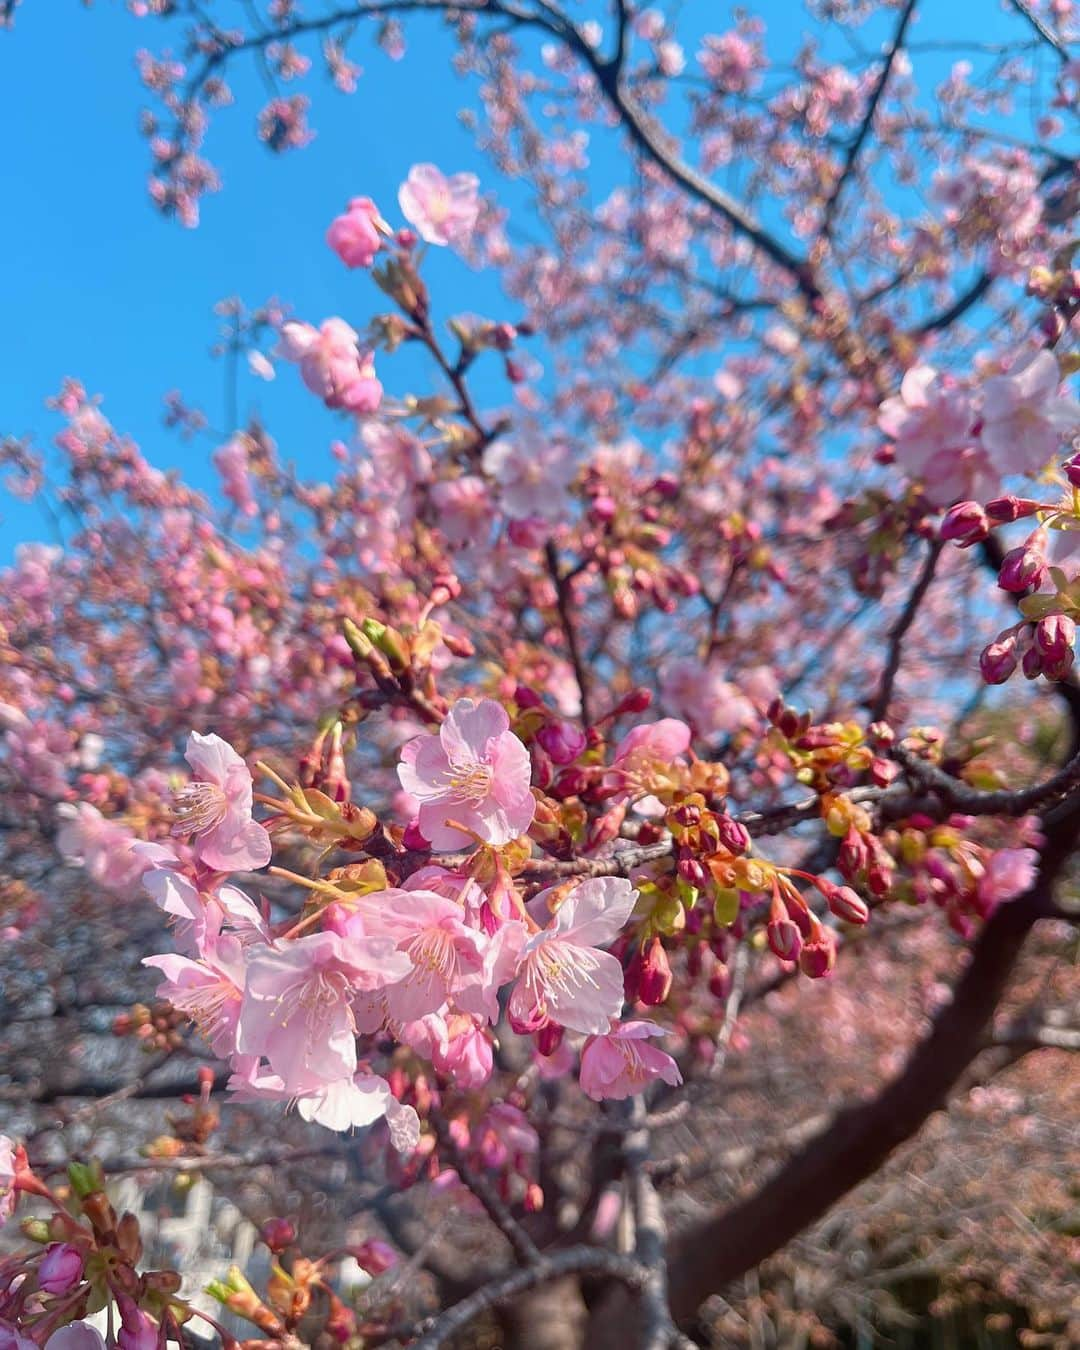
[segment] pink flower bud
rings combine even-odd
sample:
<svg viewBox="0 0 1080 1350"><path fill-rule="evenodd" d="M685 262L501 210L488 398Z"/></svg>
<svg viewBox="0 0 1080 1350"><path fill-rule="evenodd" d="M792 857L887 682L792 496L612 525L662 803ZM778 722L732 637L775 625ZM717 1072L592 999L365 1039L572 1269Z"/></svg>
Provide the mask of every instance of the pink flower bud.
<svg viewBox="0 0 1080 1350"><path fill-rule="evenodd" d="M122 1324L117 1336L116 1343L120 1350L157 1350L161 1338L160 1329L155 1321L146 1313L127 1295L118 1294L117 1301L120 1311Z"/></svg>
<svg viewBox="0 0 1080 1350"><path fill-rule="evenodd" d="M541 728L537 735L537 740L554 763L561 766L569 764L578 758L587 747L587 739L583 731L568 721L560 720L553 720Z"/></svg>
<svg viewBox="0 0 1080 1350"><path fill-rule="evenodd" d="M1063 466L1065 476L1072 487L1080 487L1080 453L1070 458Z"/></svg>
<svg viewBox="0 0 1080 1350"><path fill-rule="evenodd" d="M700 888L704 886L708 879L708 875L704 866L696 857L681 857L677 864L677 870L680 877L690 885Z"/></svg>
<svg viewBox="0 0 1080 1350"><path fill-rule="evenodd" d="M1034 647L1040 654L1043 673L1050 679L1061 679L1073 664L1076 626L1073 620L1063 613L1045 616L1036 626L1034 634Z"/></svg>
<svg viewBox="0 0 1080 1350"><path fill-rule="evenodd" d="M852 825L848 830L841 844L838 856L838 867L845 877L854 877L869 864L869 852L862 835Z"/></svg>
<svg viewBox="0 0 1080 1350"><path fill-rule="evenodd" d="M370 1239L357 1246L350 1249L350 1253L362 1269L372 1275L379 1275L398 1263L398 1256L388 1244L377 1239Z"/></svg>
<svg viewBox="0 0 1080 1350"><path fill-rule="evenodd" d="M638 687L625 696L607 716L612 718L628 714L636 714L647 710L652 702L652 694L650 690L644 687Z"/></svg>
<svg viewBox="0 0 1080 1350"><path fill-rule="evenodd" d="M739 855L747 853L751 845L751 837L747 829L743 825L727 814L718 814L716 818L720 843L733 854Z"/></svg>
<svg viewBox="0 0 1080 1350"><path fill-rule="evenodd" d="M774 900L770 908L770 916L766 929L767 940L771 951L781 960L792 962L798 960L802 944L802 939L798 927L788 916L783 906L778 900Z"/></svg>
<svg viewBox="0 0 1080 1350"><path fill-rule="evenodd" d="M549 1022L535 1033L535 1042L538 1053L545 1057L553 1056L560 1046L564 1037L564 1028L553 1022Z"/></svg>
<svg viewBox="0 0 1080 1350"><path fill-rule="evenodd" d="M370 267L381 246L381 241L377 225L380 218L378 210L370 198L360 197L351 200L346 211L332 222L325 237L328 244L348 268Z"/></svg>
<svg viewBox="0 0 1080 1350"><path fill-rule="evenodd" d="M84 1265L83 1255L76 1246L66 1243L50 1243L46 1249L39 1268L38 1285L41 1290L52 1295L60 1295L68 1293L82 1280Z"/></svg>
<svg viewBox="0 0 1080 1350"><path fill-rule="evenodd" d="M951 507L944 517L940 529L940 538L945 541L954 541L962 548L967 548L987 538L990 531L990 523L986 512L976 501L963 501Z"/></svg>
<svg viewBox="0 0 1080 1350"><path fill-rule="evenodd" d="M835 966L836 956L836 944L832 933L815 920L813 936L803 943L798 959L800 968L809 978L820 978L830 973Z"/></svg>
<svg viewBox="0 0 1080 1350"><path fill-rule="evenodd" d="M261 1226L260 1235L263 1242L276 1254L282 1252L296 1240L296 1231L292 1222L283 1218L270 1218Z"/></svg>
<svg viewBox="0 0 1080 1350"><path fill-rule="evenodd" d="M860 925L867 923L870 916L869 908L863 899L850 887L839 887L831 886L825 893L830 912L838 918L848 923Z"/></svg>
<svg viewBox="0 0 1080 1350"><path fill-rule="evenodd" d="M641 955L641 965L638 986L638 999L648 1006L659 1006L666 1001L672 986L672 973L666 952L659 937L654 937L643 949Z"/></svg>
<svg viewBox="0 0 1080 1350"><path fill-rule="evenodd" d="M1028 537L1024 544L1011 550L1006 554L999 572L998 587L1009 592L1017 593L1040 585L1046 573L1047 563L1046 557L1047 531L1040 527Z"/></svg>
<svg viewBox="0 0 1080 1350"><path fill-rule="evenodd" d="M1043 673L1043 662L1041 654L1035 646L1031 646L1024 653L1021 663L1021 670L1026 679L1033 680Z"/></svg>
<svg viewBox="0 0 1080 1350"><path fill-rule="evenodd" d="M1000 684L1006 682L1017 668L1018 660L1015 635L1009 634L990 643L981 653L979 663L983 679L989 684Z"/></svg>
<svg viewBox="0 0 1080 1350"><path fill-rule="evenodd" d="M995 523L1010 523L1018 519L1029 516L1037 510L1039 504L1031 499L1022 499L1011 494L994 499L987 503L985 508L987 516Z"/></svg>

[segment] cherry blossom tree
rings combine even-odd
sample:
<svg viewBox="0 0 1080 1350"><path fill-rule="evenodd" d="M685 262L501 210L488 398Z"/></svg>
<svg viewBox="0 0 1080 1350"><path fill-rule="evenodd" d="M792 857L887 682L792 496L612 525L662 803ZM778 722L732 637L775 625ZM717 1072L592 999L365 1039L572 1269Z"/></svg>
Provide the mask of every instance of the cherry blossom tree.
<svg viewBox="0 0 1080 1350"><path fill-rule="evenodd" d="M205 414L171 394L166 420L210 451L221 489L209 497L153 465L74 378L51 401L52 441L7 438L0 449L10 492L37 500L56 537L18 547L0 597L0 851L8 1060L0 1199L25 1241L0 1261L0 1343L99 1347L96 1312L121 1350L212 1333L256 1345L444 1345L485 1317L515 1346L748 1344L887 1324L890 1284L934 1270L944 1304L977 1286L992 1312L1026 1316L1028 1344L1074 1344L1075 1201L1062 1182L1076 1023L1074 862L1080 809L1080 692L1073 669L1080 586L1069 539L1080 528L1077 316L1074 4L1009 1L1013 41L919 40L922 5L816 1L791 52L749 11L708 33L657 7L520 0L360 0L343 6L143 0L128 6L157 53L139 50L153 203L187 227L213 206L212 121L241 62L256 61L273 90L256 127L274 154L306 145L316 101L284 90L322 67L339 90L364 98L356 52L367 39L416 68L432 30L476 92L466 116L491 164L490 179L428 163L404 165L397 203L353 196L317 242L373 282L366 312L325 316L222 303L230 408L251 380L276 377L340 417L332 477L306 477L255 413L211 438ZM137 1221L114 1211L106 1181L123 1172L262 1177L262 1239L275 1260L265 1289L234 1268L210 1285L222 1316L194 1307L177 1271L144 1269ZM504 313L447 314L425 278L433 248L502 276ZM528 184L541 239L517 245L498 188L509 177ZM955 1210L906 1224L908 1165ZM590 190L590 146L617 149L624 177L599 201ZM970 1167L993 1120L1018 1165ZM373 1277L360 1301L345 1302L337 1275L349 1254ZM430 378L405 388L394 362L403 349L424 357ZM1030 1233L1014 1236L1000 1193L1015 1187ZM1008 1269L971 1230L980 1224L1015 1255ZM335 1201L318 1179L331 1162L346 1179ZM1010 113L1021 95L1032 111L1026 139ZM835 1249L862 1272L828 1270Z"/></svg>

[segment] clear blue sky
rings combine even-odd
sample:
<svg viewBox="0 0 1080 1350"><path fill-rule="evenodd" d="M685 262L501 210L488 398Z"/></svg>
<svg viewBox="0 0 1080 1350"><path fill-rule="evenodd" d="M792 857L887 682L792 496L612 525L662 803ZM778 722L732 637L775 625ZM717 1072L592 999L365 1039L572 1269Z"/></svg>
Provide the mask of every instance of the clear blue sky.
<svg viewBox="0 0 1080 1350"><path fill-rule="evenodd" d="M394 64L371 45L359 44L354 55L365 68L357 95L341 96L320 76L311 78L317 139L305 150L274 157L254 139L255 116L266 96L249 67L236 68L237 105L217 113L208 151L226 179L224 192L205 201L200 229L184 230L153 211L144 192L148 152L136 124L142 97L132 55L140 44L157 51L164 39L162 24L132 20L119 0L101 0L88 10L74 0L29 0L18 10L15 30L0 34L0 85L4 99L4 133L0 141L0 300L4 337L0 370L0 432L52 434L42 401L70 374L105 396L104 409L118 428L133 435L154 464L183 466L188 480L207 488L214 483L205 440L186 445L161 427L162 395L175 386L219 424L223 417L224 369L207 354L216 336L215 301L231 293L254 305L275 294L313 321L337 312L361 325L379 306L367 274L347 274L321 242L327 224L351 194L370 194L396 217L395 190L412 163L430 159L447 171L472 168L528 228L528 208L520 187L497 180L454 114L474 97L449 67L450 38L433 22L412 23L406 61ZM285 454L302 464L323 463L327 441L342 430L308 398L298 398L293 373L284 368L273 386L244 378L240 414L257 402ZM496 280L445 254L431 259L430 275L444 308L505 315ZM14 505L0 493L0 566L20 539L41 537L42 525L35 509ZM770 49L779 35L794 46L805 18L796 0L767 0L747 6L767 19ZM1015 15L986 0L978 5L980 40L1013 40L1028 35ZM710 0L692 0L682 8L692 36L686 47L691 60L702 29L722 30L729 7ZM959 12L973 9L933 0L911 38L957 37ZM612 150L593 144L594 175L604 179ZM874 28L859 35L871 46Z"/></svg>

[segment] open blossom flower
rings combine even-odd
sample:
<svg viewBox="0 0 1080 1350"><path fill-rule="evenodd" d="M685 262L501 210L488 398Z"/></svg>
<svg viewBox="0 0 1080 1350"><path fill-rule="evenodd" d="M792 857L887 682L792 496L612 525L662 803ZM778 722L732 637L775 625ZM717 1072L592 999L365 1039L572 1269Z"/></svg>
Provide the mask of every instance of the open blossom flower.
<svg viewBox="0 0 1080 1350"><path fill-rule="evenodd" d="M172 832L178 836L194 835L194 853L206 865L220 871L252 870L264 867L270 860L272 851L269 834L263 826L252 819L253 796L251 775L244 761L229 744L216 735L203 735L194 732L190 735L185 756L194 773L194 779L176 794L177 820Z"/></svg>
<svg viewBox="0 0 1080 1350"><path fill-rule="evenodd" d="M184 953L199 956L212 949L221 932L227 928L243 943L254 941L266 942L269 936L264 919L252 900L236 886L223 885L210 892L203 892L179 869L180 863L159 845L143 844L137 850L148 861L157 856L143 876L142 883L145 890L172 922L175 942Z"/></svg>
<svg viewBox="0 0 1080 1350"><path fill-rule="evenodd" d="M469 242L479 218L478 178L472 173L459 173L447 177L433 164L419 164L414 166L399 191L399 204L407 220L427 243L460 247Z"/></svg>
<svg viewBox="0 0 1080 1350"><path fill-rule="evenodd" d="M452 999L463 980L481 970L487 941L483 933L466 925L463 906L433 891L389 889L357 903L355 913L366 935L388 937L409 960L410 968L403 978L385 988L386 1009L392 1021L406 1023L438 1011Z"/></svg>
<svg viewBox="0 0 1080 1350"><path fill-rule="evenodd" d="M649 1043L649 1038L664 1035L663 1029L648 1021L627 1021L606 1034L591 1036L582 1049L580 1067L580 1084L585 1093L594 1100L623 1099L641 1093L650 1083L658 1078L672 1086L681 1085L682 1077L677 1065L672 1057Z"/></svg>
<svg viewBox="0 0 1080 1350"><path fill-rule="evenodd" d="M1022 473L1031 474L1039 472L1057 451L1063 435L1080 430L1080 403L1075 398L1059 395L1060 372L1056 358L1050 351L1042 350L1009 374L987 378L983 388L983 423L981 439L1000 474Z"/></svg>
<svg viewBox="0 0 1080 1350"><path fill-rule="evenodd" d="M492 700L460 699L454 704L437 734L423 734L404 745L398 775L403 788L421 803L417 820L422 835L437 849L467 848L475 836L488 843L502 846L525 832L533 820L535 802L530 789L531 767L527 749L509 729L509 718L503 706Z"/></svg>
<svg viewBox="0 0 1080 1350"><path fill-rule="evenodd" d="M45 1344L45 1350L106 1350L104 1339L99 1331L88 1322L80 1320L68 1324L53 1332ZM27 1343L33 1347L33 1342Z"/></svg>
<svg viewBox="0 0 1080 1350"><path fill-rule="evenodd" d="M326 242L348 268L370 267L382 244L379 226L381 219L377 208L372 200L366 197L359 197L349 200L347 211L334 219L327 232Z"/></svg>
<svg viewBox="0 0 1080 1350"><path fill-rule="evenodd" d="M448 1074L459 1087L466 1089L480 1087L490 1079L493 1066L493 1050L491 1038L484 1028L471 1017L457 1015L450 1018L447 1024L447 1035L445 1043L439 1045L432 1057L432 1063L439 1072Z"/></svg>
<svg viewBox="0 0 1080 1350"><path fill-rule="evenodd" d="M242 1002L245 971L242 948L238 939L226 936L218 939L202 959L197 960L171 953L144 958L143 964L161 971L165 979L157 987L156 994L190 1018L218 1058L228 1058L236 1052L237 1030Z"/></svg>
<svg viewBox="0 0 1080 1350"><path fill-rule="evenodd" d="M282 327L280 354L286 359L299 364L301 376L306 386L332 409L341 409L358 414L369 414L376 411L382 399L382 386L376 377L372 352L360 352L358 333L340 318L329 318L317 329L306 323L291 321Z"/></svg>
<svg viewBox="0 0 1080 1350"><path fill-rule="evenodd" d="M229 1082L229 1089L237 1101L267 1100L284 1101L294 1105L301 1118L339 1132L362 1128L386 1117L393 1146L400 1152L411 1151L419 1143L419 1120L414 1109L398 1102L385 1079L366 1072L349 1074L325 1083L317 1083L299 1090L292 1088L277 1074L261 1070L254 1058L241 1061Z"/></svg>
<svg viewBox="0 0 1080 1350"><path fill-rule="evenodd" d="M325 931L260 951L249 959L236 1043L240 1054L263 1056L292 1095L352 1076L357 1068L353 998L360 991L377 989L404 977L410 970L409 957L397 951L392 941L385 938L345 938Z"/></svg>
<svg viewBox="0 0 1080 1350"><path fill-rule="evenodd" d="M536 435L515 441L499 440L488 447L483 456L483 469L500 485L500 502L503 510L508 516L519 519L538 517L544 520L556 520L565 515L567 505L566 490L575 477L576 469L569 447L557 441L546 441Z"/></svg>
<svg viewBox="0 0 1080 1350"><path fill-rule="evenodd" d="M1000 903L1012 900L1027 891L1035 882L1039 855L1033 848L1000 849L987 858L986 869L978 884L978 899L988 911Z"/></svg>
<svg viewBox="0 0 1080 1350"><path fill-rule="evenodd" d="M90 803L81 802L76 805L62 803L57 810L62 822L57 834L56 844L61 855L70 862L79 864L96 883L117 895L129 895L148 865L135 850L137 838L123 825L107 819Z"/></svg>
<svg viewBox="0 0 1080 1350"><path fill-rule="evenodd" d="M776 679L768 667L754 667L737 686L725 678L716 664L706 664L693 657L672 659L665 663L660 672L660 686L665 705L693 725L699 735L730 734L743 728L756 726L762 720L754 701L763 708L777 693Z"/></svg>
<svg viewBox="0 0 1080 1350"><path fill-rule="evenodd" d="M6 1135L0 1134L0 1223L13 1212L15 1201L14 1181L16 1172L15 1152L16 1148L14 1141Z"/></svg>
<svg viewBox="0 0 1080 1350"><path fill-rule="evenodd" d="M442 480L432 485L429 495L436 514L437 523L449 543L455 547L474 545L488 539L494 508L484 480L477 475L465 474L455 478Z"/></svg>
<svg viewBox="0 0 1080 1350"><path fill-rule="evenodd" d="M537 1029L550 1021L568 1029L588 1033L603 1033L622 1008L624 987L622 965L616 957L597 948L614 940L624 927L637 901L637 892L624 878L604 877L582 882L563 899L549 925L526 940L517 965L517 979L509 1001L510 1018L524 1029ZM550 892L541 892L531 904L536 910L545 905Z"/></svg>
<svg viewBox="0 0 1080 1350"><path fill-rule="evenodd" d="M973 437L974 409L969 392L925 364L911 368L904 376L899 395L884 400L879 410L878 426L896 442L896 462L912 477L920 480L929 501L942 507L962 498L980 500L994 492L999 477L984 450Z"/></svg>

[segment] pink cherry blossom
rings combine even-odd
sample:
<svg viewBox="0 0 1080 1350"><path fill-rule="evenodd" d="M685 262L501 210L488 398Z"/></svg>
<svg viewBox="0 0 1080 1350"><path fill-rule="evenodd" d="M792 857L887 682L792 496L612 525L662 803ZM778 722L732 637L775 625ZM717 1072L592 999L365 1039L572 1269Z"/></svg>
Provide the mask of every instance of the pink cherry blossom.
<svg viewBox="0 0 1080 1350"><path fill-rule="evenodd" d="M350 200L346 211L334 219L327 231L326 242L348 268L370 267L382 244L379 228L382 219L373 201L366 197L357 197Z"/></svg>
<svg viewBox="0 0 1080 1350"><path fill-rule="evenodd" d="M528 1160L539 1151L539 1138L535 1130L521 1110L510 1103L501 1101L493 1104L474 1128L472 1138L482 1164L490 1170L502 1170L511 1165L516 1171L524 1171L528 1165Z"/></svg>
<svg viewBox="0 0 1080 1350"><path fill-rule="evenodd" d="M926 364L912 367L903 378L899 395L884 400L879 409L878 426L896 441L896 463L912 477L920 480L929 501L944 507L961 498L983 499L995 490L999 478L983 448L978 445L973 435L974 409L970 393Z"/></svg>
<svg viewBox="0 0 1080 1350"><path fill-rule="evenodd" d="M988 858L985 872L978 883L978 894L980 902L989 909L1000 903L1012 900L1027 891L1034 884L1039 856L1033 848L999 849Z"/></svg>
<svg viewBox="0 0 1080 1350"><path fill-rule="evenodd" d="M264 827L252 819L253 796L251 775L244 761L229 744L217 736L194 732L190 735L185 756L194 773L194 779L176 793L177 820L173 832L178 836L193 835L195 855L208 866L221 871L252 870L264 867L270 860L272 851L269 835Z"/></svg>
<svg viewBox="0 0 1080 1350"><path fill-rule="evenodd" d="M423 734L404 745L398 774L402 787L421 803L418 818L420 831L436 849L466 848L475 836L490 844L503 845L525 832L533 820L535 802L530 789L531 767L527 749L509 729L509 717L501 705L492 700L460 699L454 704L437 734Z"/></svg>
<svg viewBox="0 0 1080 1350"><path fill-rule="evenodd" d="M499 484L501 509L509 516L519 519L536 517L549 521L558 520L566 514L568 504L566 490L577 472L569 447L557 440L547 440L534 434L514 441L498 440L488 447L483 456L483 470Z"/></svg>
<svg viewBox="0 0 1080 1350"><path fill-rule="evenodd" d="M466 474L455 478L442 480L431 486L430 495L439 527L452 546L459 547L481 543L488 538L494 513L493 505L484 480L477 475Z"/></svg>
<svg viewBox="0 0 1080 1350"><path fill-rule="evenodd" d="M339 1132L366 1127L381 1119L386 1118L392 1144L400 1152L410 1151L419 1143L419 1119L414 1108L398 1103L385 1079L373 1074L358 1073L353 1077L344 1079L301 1095L297 1101L297 1112L302 1118Z"/></svg>
<svg viewBox="0 0 1080 1350"><path fill-rule="evenodd" d="M345 938L326 932L295 939L280 948L261 949L249 960L236 1045L241 1054L263 1056L292 1095L351 1076L356 1071L355 1020L351 1002L357 990L380 988L408 974L410 962L387 938Z"/></svg>
<svg viewBox="0 0 1080 1350"><path fill-rule="evenodd" d="M143 964L161 971L165 979L157 987L157 995L190 1017L213 1052L220 1058L228 1058L236 1052L237 1029L242 1001L245 972L242 947L238 939L226 936L218 939L202 959L196 960L177 954L164 954L145 958Z"/></svg>
<svg viewBox="0 0 1080 1350"><path fill-rule="evenodd" d="M674 659L665 663L660 672L660 685L665 706L692 724L700 736L707 736L717 733L731 733L745 726L753 726L759 719L753 704L729 681L724 677L716 664L704 664L694 657Z"/></svg>
<svg viewBox="0 0 1080 1350"><path fill-rule="evenodd" d="M239 888L224 884L211 891L202 891L181 869L179 859L171 858L167 850L160 850L164 856L144 873L142 880L143 888L173 923L174 940L184 953L199 956L212 949L219 935L227 928L243 943L268 941L267 925L254 902ZM146 860L161 846L143 844L136 851Z"/></svg>
<svg viewBox="0 0 1080 1350"><path fill-rule="evenodd" d="M431 244L461 247L469 242L479 217L478 178L470 173L459 173L447 177L433 164L418 164L411 169L406 181L399 190L399 201L403 214L424 240Z"/></svg>
<svg viewBox="0 0 1080 1350"><path fill-rule="evenodd" d="M0 1223L13 1212L15 1201L14 1181L15 1177L15 1143L10 1137L0 1134Z"/></svg>
<svg viewBox="0 0 1080 1350"><path fill-rule="evenodd" d="M299 1089L292 1087L277 1074L260 1070L257 1059L247 1058L239 1061L227 1086L237 1101L270 1100L294 1103L300 1118L339 1132L363 1128L385 1117L390 1131L391 1142L399 1152L411 1151L419 1141L419 1121L414 1109L398 1102L385 1079L366 1072L345 1075L324 1083L314 1083Z"/></svg>
<svg viewBox="0 0 1080 1350"><path fill-rule="evenodd" d="M550 1020L568 1029L588 1033L605 1032L612 1019L618 1017L623 1001L623 973L621 964L613 955L596 949L614 940L632 913L638 893L624 878L605 877L583 881L563 899L549 925L526 940L517 966L517 978L509 1003L510 1016L521 1028L538 1028ZM551 892L544 891L533 900L532 908L541 910Z"/></svg>
<svg viewBox="0 0 1080 1350"><path fill-rule="evenodd" d="M483 933L466 925L462 905L433 891L389 889L357 904L355 913L367 935L390 938L411 964L405 976L385 989L388 1016L396 1022L408 1023L440 1010L453 997L463 978L481 971L487 940Z"/></svg>
<svg viewBox="0 0 1080 1350"><path fill-rule="evenodd" d="M493 1050L490 1035L472 1017L454 1016L449 1020L447 1041L431 1057L436 1069L450 1076L458 1087L468 1089L480 1087L490 1079L493 1066Z"/></svg>
<svg viewBox="0 0 1080 1350"><path fill-rule="evenodd" d="M1071 397L1058 395L1060 374L1056 358L1048 350L1041 350L1010 374L987 378L983 388L983 421L981 440L1000 474L1034 474L1040 471L1058 450L1063 436L1080 430L1080 402Z"/></svg>
<svg viewBox="0 0 1080 1350"><path fill-rule="evenodd" d="M665 765L687 751L692 738L690 728L683 722L677 719L668 718L635 727L618 743L613 759L613 764L624 769L632 769L657 761Z"/></svg>
<svg viewBox="0 0 1080 1350"><path fill-rule="evenodd" d="M68 862L81 865L92 879L105 889L117 895L126 896L131 894L147 865L135 850L136 836L117 821L105 819L93 804L82 802L75 805L63 803L56 809L62 822L57 834L57 848Z"/></svg>
<svg viewBox="0 0 1080 1350"><path fill-rule="evenodd" d="M45 1350L105 1350L105 1341L100 1331L88 1322L80 1320L68 1324L53 1332L45 1344Z"/></svg>
<svg viewBox="0 0 1080 1350"><path fill-rule="evenodd" d="M653 1081L659 1079L673 1086L681 1085L682 1077L675 1061L671 1056L648 1043L648 1038L665 1035L663 1028L646 1021L628 1021L604 1034L590 1037L581 1052L580 1083L585 1093L594 1100L623 1099L641 1093Z"/></svg>
<svg viewBox="0 0 1080 1350"><path fill-rule="evenodd" d="M378 409L382 396L382 386L376 377L373 353L360 351L358 333L340 318L329 318L317 330L308 323L290 322L282 326L280 355L299 364L301 376L306 386L332 409L341 409L358 414L370 414Z"/></svg>

